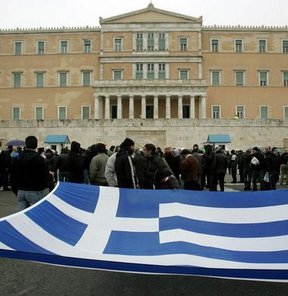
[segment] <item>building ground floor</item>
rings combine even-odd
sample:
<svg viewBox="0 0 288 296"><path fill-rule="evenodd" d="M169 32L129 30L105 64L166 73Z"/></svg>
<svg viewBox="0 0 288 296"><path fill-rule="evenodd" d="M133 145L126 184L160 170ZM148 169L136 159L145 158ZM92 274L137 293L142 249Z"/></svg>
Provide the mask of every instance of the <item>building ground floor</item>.
<svg viewBox="0 0 288 296"><path fill-rule="evenodd" d="M39 146L45 147L49 146L45 141L48 135L67 135L70 141L76 141L80 142L82 147L86 148L96 143L100 142L104 143L108 146L113 145L118 145L122 142L124 138L129 137L135 141L136 147L141 148L147 143L152 143L162 148L169 146L181 148L191 148L196 143L202 146L206 143L209 135L229 135L231 142L225 144L227 150L236 149L240 149L244 150L250 147L257 146L262 147L267 145L288 148L288 143L284 140L288 138L288 121L272 120L217 120L207 119L203 120L186 118L184 119L176 119L172 118L168 119L113 119L76 120L34 120L6 121L2 120L0 123L0 133L1 149L4 149L7 142L12 139L19 139L23 140L30 135L35 135L39 140Z"/></svg>

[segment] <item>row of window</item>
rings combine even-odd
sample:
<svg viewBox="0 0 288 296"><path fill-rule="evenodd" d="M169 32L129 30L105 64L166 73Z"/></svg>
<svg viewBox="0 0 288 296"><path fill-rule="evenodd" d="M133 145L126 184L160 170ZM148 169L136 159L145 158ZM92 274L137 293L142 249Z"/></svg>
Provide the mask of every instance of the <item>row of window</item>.
<svg viewBox="0 0 288 296"><path fill-rule="evenodd" d="M238 86L245 86L246 84L246 71L244 70L235 70L234 73L234 77L235 85ZM210 72L211 84L213 86L219 86L223 83L222 82L221 76L222 72L221 70L213 70ZM258 80L259 86L268 86L269 84L269 76L270 72L265 70L259 70L258 73ZM284 70L280 73L282 74L282 80L281 85L284 86L288 86L288 70Z"/></svg>
<svg viewBox="0 0 288 296"><path fill-rule="evenodd" d="M235 39L234 42L234 51L238 53L241 53L245 51L244 44L244 40L242 39ZM258 42L257 48L258 52L263 53L267 52L268 50L268 41L265 39L259 39ZM219 52L221 47L220 40L221 39L211 39L210 46L210 50L213 52ZM282 40L282 45L281 43L283 53L288 53L288 40Z"/></svg>
<svg viewBox="0 0 288 296"><path fill-rule="evenodd" d="M135 79L167 79L166 64L162 63L157 64L151 63L146 64L140 63L136 63L136 70L134 76ZM236 86L246 86L246 70L234 70L234 80ZM211 86L220 86L222 83L221 70L211 70L210 72ZM264 71L260 70L258 73L258 78L259 86L269 86L269 71ZM58 83L60 87L65 87L69 85L68 80L69 71L59 71L58 74ZM45 72L35 72L35 86L40 88L45 86ZM16 88L22 87L23 73L21 72L12 73L13 77L13 87ZM91 77L92 71L82 71L82 86L91 86ZM178 78L182 80L186 80L190 78L190 73L189 69L179 69ZM114 80L123 80L123 69L114 69L112 75ZM282 70L282 80L281 85L288 86L288 70Z"/></svg>
<svg viewBox="0 0 288 296"><path fill-rule="evenodd" d="M58 85L61 87L65 87L69 85L68 80L68 76L69 72L67 71L62 71L58 72ZM39 71L35 72L35 87L36 87L40 88L45 86L45 72L37 72ZM22 87L23 83L22 81L23 79L23 73L21 72L14 72L13 74L12 72L13 78L13 86L14 88L18 88ZM92 71L82 71L82 85L85 86L90 86L91 84L91 75Z"/></svg>
<svg viewBox="0 0 288 296"><path fill-rule="evenodd" d="M65 54L69 52L69 41L65 40L61 40L59 43L59 53ZM36 41L36 53L39 54L45 54L46 50L46 41ZM23 54L23 41L15 41L14 44L14 53L15 55L19 55ZM83 42L83 52L86 53L90 53L92 49L92 41L88 39L84 39Z"/></svg>
<svg viewBox="0 0 288 296"><path fill-rule="evenodd" d="M268 120L269 118L269 107L267 106L260 106L259 109L259 118L262 120ZM211 112L212 110L211 117L213 119L221 119L221 106L219 105L214 105L212 106L211 107ZM235 113L239 119L244 119L246 118L245 111L245 106L241 105L237 106L236 107L236 113ZM283 120L288 120L288 106L284 106L283 109Z"/></svg>
<svg viewBox="0 0 288 296"><path fill-rule="evenodd" d="M134 39L134 48L138 51L153 51L157 50L159 51L163 51L167 50L167 33L158 33L156 38L154 33L136 33L136 37ZM234 39L234 52L241 53L245 51L244 46L244 39ZM59 53L64 54L69 53L69 40L59 40ZM114 51L122 51L123 49L124 37L114 37ZM268 46L268 41L265 39L258 39L258 52L263 53L267 52ZM210 39L210 50L213 52L220 52L220 39ZM36 54L44 54L46 51L46 41L36 41ZM179 51L188 51L188 37L179 37ZM23 41L14 41L14 54L19 55L23 54ZM91 53L92 41L86 38L83 42L83 53ZM282 40L282 53L288 53L288 40Z"/></svg>
<svg viewBox="0 0 288 296"><path fill-rule="evenodd" d="M221 105L211 105L211 119L221 119ZM269 106L259 106L259 118L263 120L269 120ZM67 106L58 106L58 120L64 120L68 119L67 116ZM91 110L90 106L82 106L81 111L81 119L91 119ZM235 113L239 119L246 119L245 110L245 106L239 104L236 108ZM35 109L35 120L44 120L44 108L41 106L37 106ZM21 120L21 107L12 107L12 120ZM146 118L153 118L154 110L154 105L146 105ZM190 105L183 105L183 118L190 118ZM117 105L111 105L111 118L117 118ZM283 119L288 121L288 106L283 106Z"/></svg>

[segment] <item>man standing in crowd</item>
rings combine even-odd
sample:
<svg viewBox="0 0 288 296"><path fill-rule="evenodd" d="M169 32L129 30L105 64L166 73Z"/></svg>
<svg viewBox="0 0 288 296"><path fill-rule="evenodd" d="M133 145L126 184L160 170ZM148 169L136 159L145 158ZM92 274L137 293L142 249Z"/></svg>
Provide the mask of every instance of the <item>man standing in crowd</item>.
<svg viewBox="0 0 288 296"><path fill-rule="evenodd" d="M90 179L90 183L94 185L105 186L109 185L108 184L105 175L105 170L108 158L107 151L105 146L103 143L99 143L95 145L95 152L96 154L92 159L90 163L89 171Z"/></svg>
<svg viewBox="0 0 288 296"><path fill-rule="evenodd" d="M243 169L243 175L244 187L244 191L250 191L251 189L251 160L252 158L250 149L248 149L242 154L241 161L241 165Z"/></svg>
<svg viewBox="0 0 288 296"><path fill-rule="evenodd" d="M107 163L105 169L105 175L107 182L110 187L117 187L117 177L115 171L115 163L117 154L120 148L118 145L114 150L114 153L108 158Z"/></svg>
<svg viewBox="0 0 288 296"><path fill-rule="evenodd" d="M179 187L178 182L167 162L157 154L155 145L149 143L144 145L143 149L143 153L146 160L146 164L144 172L144 189L175 189Z"/></svg>
<svg viewBox="0 0 288 296"><path fill-rule="evenodd" d="M84 183L84 158L82 154L81 153L81 144L75 141L72 141L71 146L71 148L67 158L67 165L69 177L69 182L76 183Z"/></svg>
<svg viewBox="0 0 288 296"><path fill-rule="evenodd" d="M232 179L232 183L237 183L237 167L238 161L237 156L235 150L231 150L230 163Z"/></svg>
<svg viewBox="0 0 288 296"><path fill-rule="evenodd" d="M221 146L217 146L215 150L215 152L212 165L213 177L213 181L212 188L210 188L210 191L217 191L217 185L219 181L220 191L224 191L224 183L225 175L227 170L228 162L227 156L224 154Z"/></svg>
<svg viewBox="0 0 288 296"><path fill-rule="evenodd" d="M283 153L281 154L280 159L280 185L284 185L284 179L287 186L288 184L288 149L286 148L285 148Z"/></svg>
<svg viewBox="0 0 288 296"><path fill-rule="evenodd" d="M214 155L213 148L213 146L209 144L205 146L204 147L204 153L202 159L203 167L202 178L202 182L203 188L207 187L208 189L212 188L213 178L213 174L212 167Z"/></svg>
<svg viewBox="0 0 288 296"><path fill-rule="evenodd" d="M164 152L164 158L173 172L174 176L176 177L179 182L180 180L179 176L180 174L180 156L178 155L174 155L174 152L171 146L167 146L169 147L165 147Z"/></svg>
<svg viewBox="0 0 288 296"><path fill-rule="evenodd" d="M196 158L198 162L198 178L200 186L200 190L203 190L205 185L205 174L204 176L205 163L203 157L203 151L199 149L199 148L198 144L194 144L193 147L191 155Z"/></svg>
<svg viewBox="0 0 288 296"><path fill-rule="evenodd" d="M120 151L117 153L115 163L115 172L117 177L118 187L123 188L138 188L138 182L132 156L134 149L135 144L133 140L129 138L126 138L120 145Z"/></svg>
<svg viewBox="0 0 288 296"><path fill-rule="evenodd" d="M253 188L252 189L253 191L257 191L257 183L260 182L260 190L265 190L264 181L264 156L258 147L253 147L251 151L251 161L250 165L251 169L251 176L252 184Z"/></svg>
<svg viewBox="0 0 288 296"><path fill-rule="evenodd" d="M21 153L20 157L16 159L12 162L11 169L10 179L11 185L13 192L17 195L18 199L18 203L17 210L20 211L34 204L40 200L44 197L46 193L46 189L51 176L50 176L48 168L44 158L37 153L37 149L38 141L35 136L28 136L25 140L25 150Z"/></svg>
<svg viewBox="0 0 288 296"><path fill-rule="evenodd" d="M182 160L180 164L180 169L181 177L183 181L184 189L187 190L200 190L201 188L201 181L199 171L199 163L197 159L190 153L188 149L183 149L181 152Z"/></svg>
<svg viewBox="0 0 288 296"><path fill-rule="evenodd" d="M8 191L10 190L9 185L9 180L11 161L11 154L13 150L13 147L8 145L7 150L3 150L0 155L0 186L3 186L3 191Z"/></svg>

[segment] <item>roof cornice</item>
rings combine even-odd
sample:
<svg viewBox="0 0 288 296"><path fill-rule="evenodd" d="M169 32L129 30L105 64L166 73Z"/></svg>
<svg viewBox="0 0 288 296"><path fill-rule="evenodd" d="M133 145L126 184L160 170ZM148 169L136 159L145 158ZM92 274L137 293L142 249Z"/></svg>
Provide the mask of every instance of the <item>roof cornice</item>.
<svg viewBox="0 0 288 296"><path fill-rule="evenodd" d="M271 32L269 31L278 32L284 32L288 31L288 26L267 26L263 25L259 26L251 26L231 25L220 26L216 25L213 25L211 26L202 26L202 30L205 31L242 31L249 32L247 31L256 32Z"/></svg>
<svg viewBox="0 0 288 296"><path fill-rule="evenodd" d="M100 27L92 27L88 26L78 27L68 27L62 26L64 27L50 27L42 28L44 27L34 28L23 28L5 29L1 29L0 27L0 34L21 34L30 33L28 34L35 33L66 33L85 32L96 32L100 31Z"/></svg>

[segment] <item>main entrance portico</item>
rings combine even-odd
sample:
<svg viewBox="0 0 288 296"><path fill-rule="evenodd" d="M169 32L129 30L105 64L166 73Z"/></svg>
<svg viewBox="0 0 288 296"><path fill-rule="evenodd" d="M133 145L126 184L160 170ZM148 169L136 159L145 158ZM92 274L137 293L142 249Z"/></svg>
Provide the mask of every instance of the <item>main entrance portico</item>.
<svg viewBox="0 0 288 296"><path fill-rule="evenodd" d="M146 80L144 81L132 80L126 81L95 81L94 84L95 119L118 119L127 118L131 119L140 118L151 118L155 119L162 118L176 118L180 119L185 118L191 118L206 119L206 82L203 80Z"/></svg>

